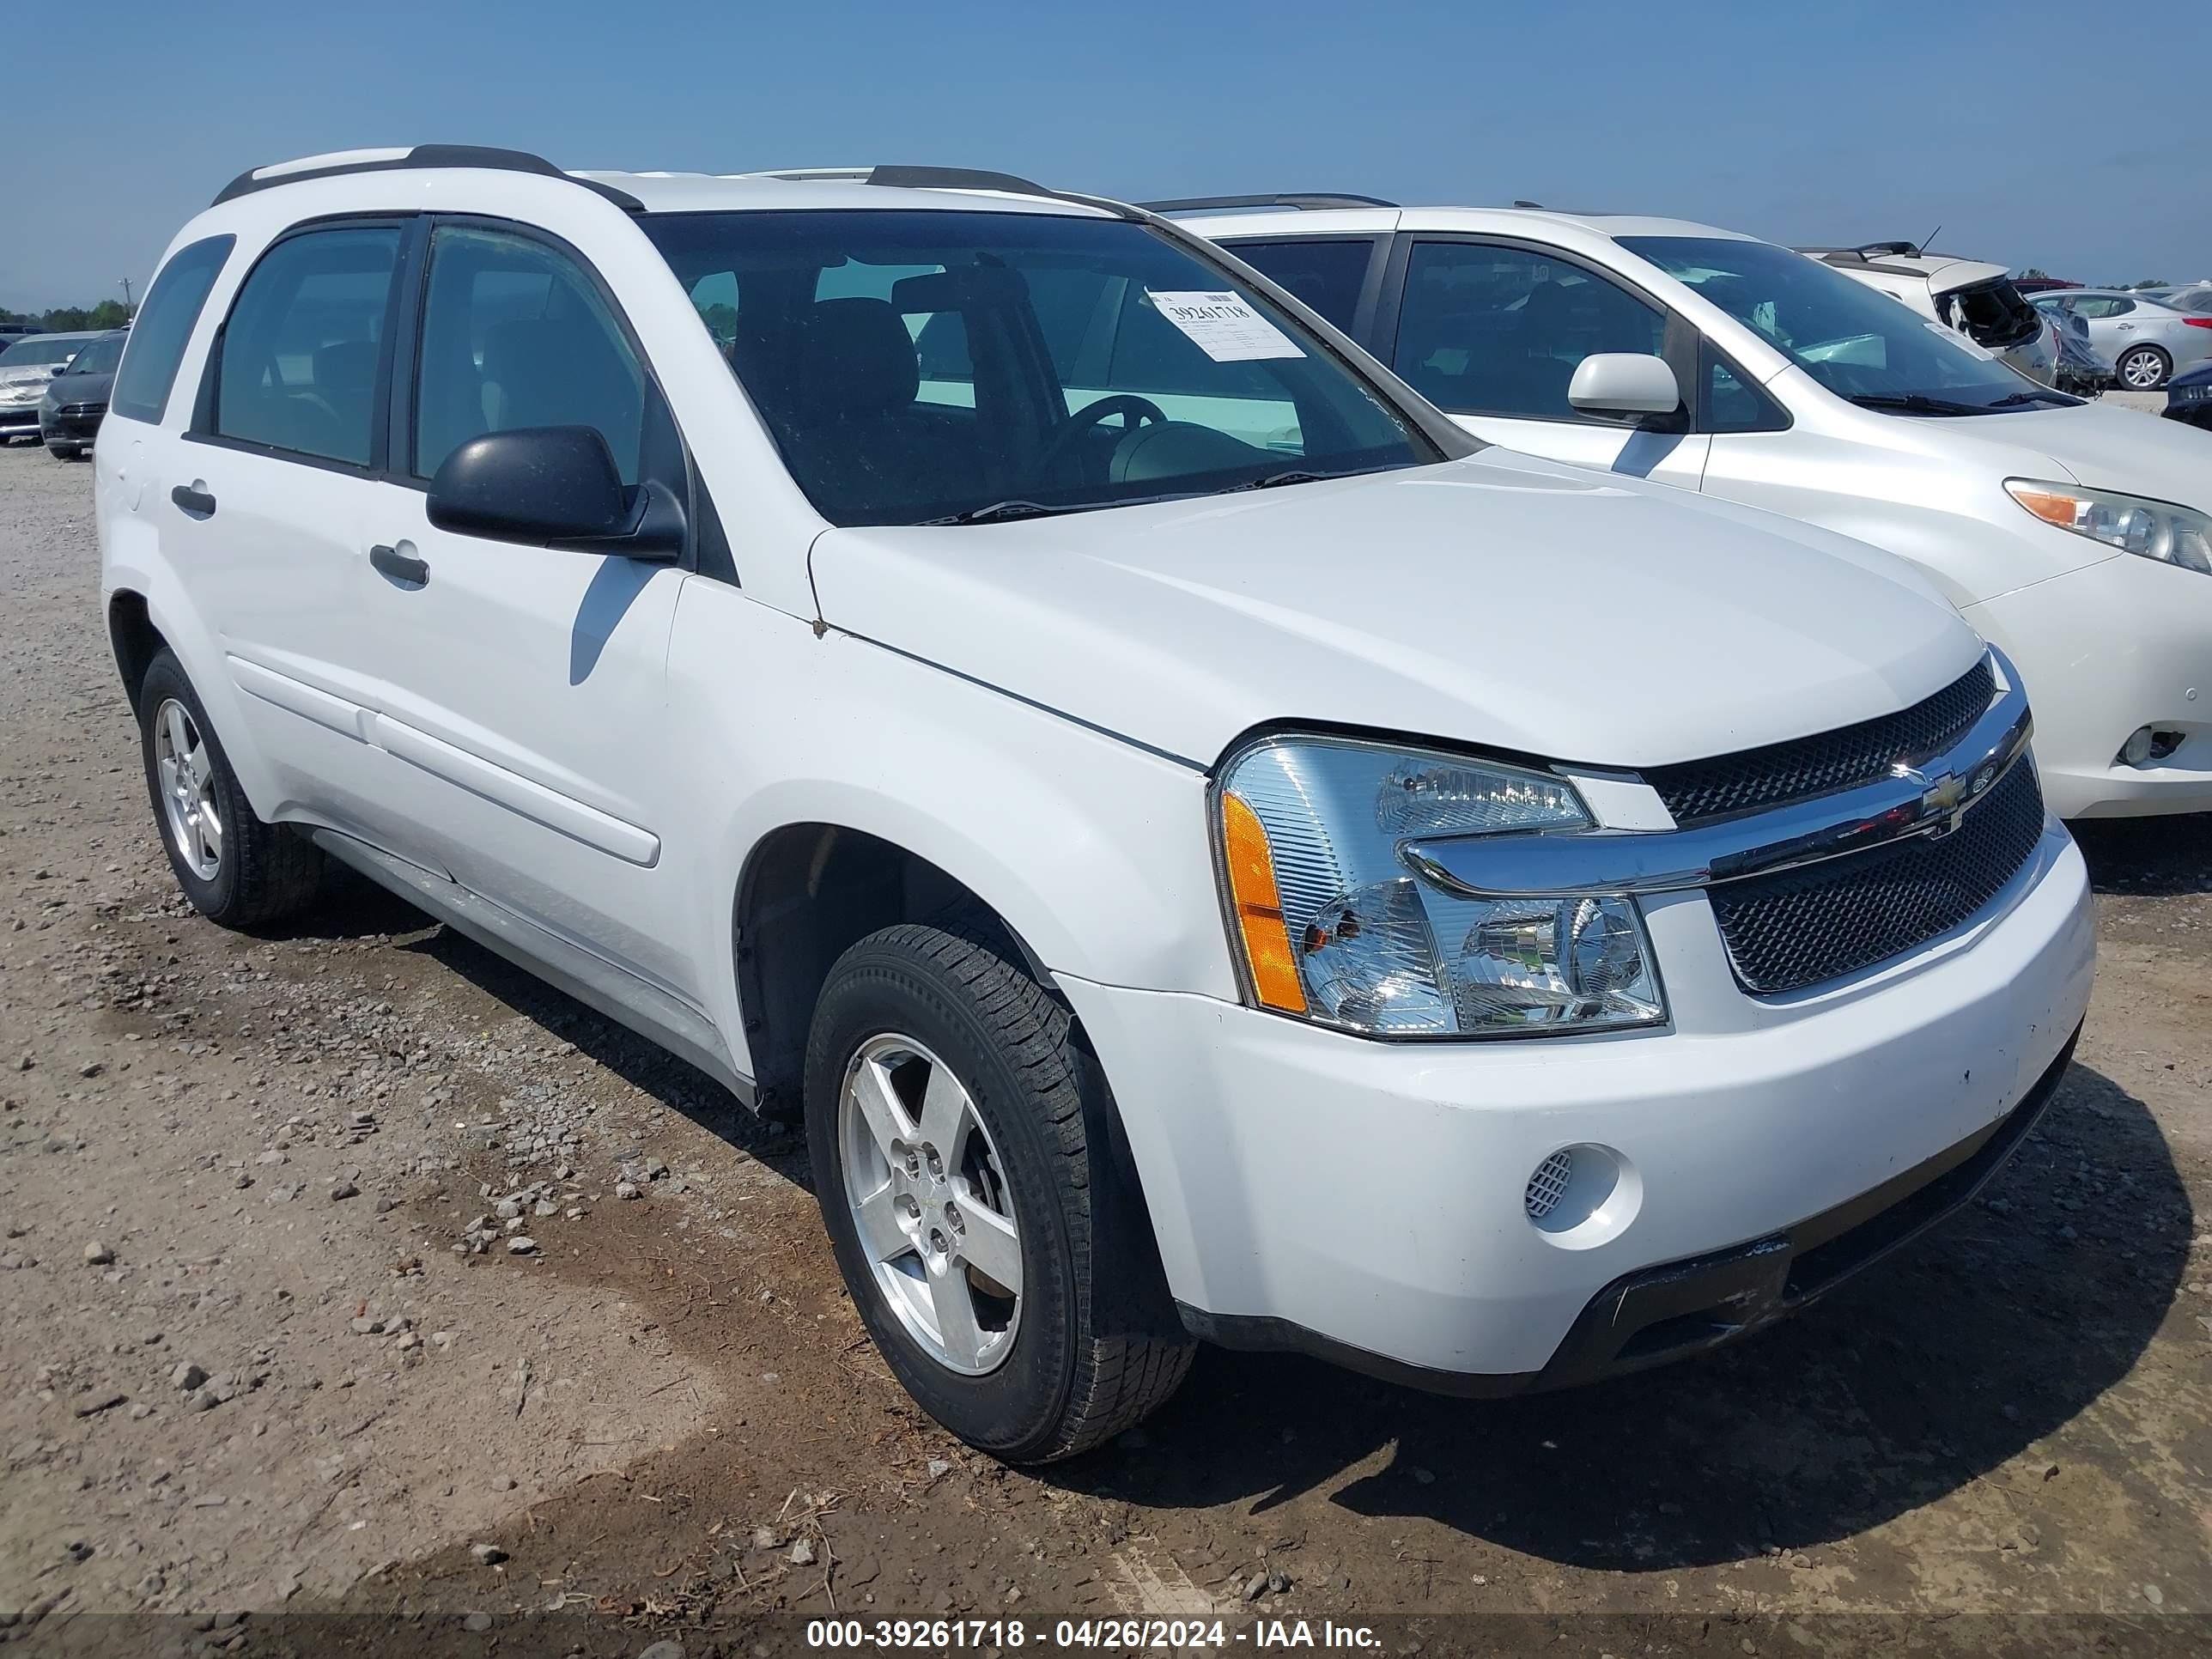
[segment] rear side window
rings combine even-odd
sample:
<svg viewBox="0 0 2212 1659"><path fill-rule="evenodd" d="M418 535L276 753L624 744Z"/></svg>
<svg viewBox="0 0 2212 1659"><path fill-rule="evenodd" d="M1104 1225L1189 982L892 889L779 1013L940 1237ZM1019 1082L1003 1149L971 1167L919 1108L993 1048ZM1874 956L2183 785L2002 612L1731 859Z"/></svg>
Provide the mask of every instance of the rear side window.
<svg viewBox="0 0 2212 1659"><path fill-rule="evenodd" d="M459 444L494 431L567 425L592 426L605 436L625 484L640 480L649 392L645 372L595 283L565 254L536 240L486 228L441 226L434 236L422 335L413 472L428 479Z"/></svg>
<svg viewBox="0 0 2212 1659"><path fill-rule="evenodd" d="M1361 291L1372 258L1373 241L1366 239L1234 243L1230 252L1257 269L1340 329L1352 331Z"/></svg>
<svg viewBox="0 0 2212 1659"><path fill-rule="evenodd" d="M398 228L362 226L307 232L280 241L263 258L244 283L225 326L217 363L213 429L221 435L298 454L367 466L371 459L377 368L401 233Z"/></svg>
<svg viewBox="0 0 2212 1659"><path fill-rule="evenodd" d="M111 396L109 414L148 422L159 422L192 330L216 279L235 243L233 235L220 235L197 241L179 251L160 270L138 311Z"/></svg>

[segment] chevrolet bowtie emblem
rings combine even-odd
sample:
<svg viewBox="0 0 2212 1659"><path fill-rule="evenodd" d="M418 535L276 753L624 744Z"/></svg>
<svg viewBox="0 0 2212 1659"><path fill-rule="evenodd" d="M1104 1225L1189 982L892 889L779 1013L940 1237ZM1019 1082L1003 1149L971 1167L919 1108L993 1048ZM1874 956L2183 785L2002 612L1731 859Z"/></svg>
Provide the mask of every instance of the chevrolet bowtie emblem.
<svg viewBox="0 0 2212 1659"><path fill-rule="evenodd" d="M1925 786L1918 804L1918 817L1923 821L1948 819L1930 829L1929 835L1938 837L1950 834L1958 828L1970 793L1968 781L1957 774L1948 772L1932 778L1920 769L1900 764L1893 769L1894 776Z"/></svg>

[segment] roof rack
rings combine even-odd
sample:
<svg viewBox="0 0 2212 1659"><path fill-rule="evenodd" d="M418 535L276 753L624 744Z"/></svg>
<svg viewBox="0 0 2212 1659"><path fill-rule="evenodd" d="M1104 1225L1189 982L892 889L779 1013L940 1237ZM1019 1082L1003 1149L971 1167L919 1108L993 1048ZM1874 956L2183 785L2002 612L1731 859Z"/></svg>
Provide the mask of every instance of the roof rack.
<svg viewBox="0 0 2212 1659"><path fill-rule="evenodd" d="M1375 197L1350 193L1307 192L1300 193L1243 195L1158 200L1137 204L1147 210L1163 215L1240 209L1279 208L1312 210L1360 207L1395 208L1401 204Z"/></svg>
<svg viewBox="0 0 2212 1659"><path fill-rule="evenodd" d="M309 179L383 171L459 168L514 172L556 179L588 189L632 214L644 211L638 198L606 184L566 173L538 155L514 149L465 145L426 144L410 148L368 149L329 153L269 165L241 173L223 188L211 205L218 205L258 191Z"/></svg>
<svg viewBox="0 0 2212 1659"><path fill-rule="evenodd" d="M793 182L841 181L896 188L985 190L1051 198L1060 197L1059 192L1018 176L994 170L898 164L879 164L867 167L775 169L735 175Z"/></svg>

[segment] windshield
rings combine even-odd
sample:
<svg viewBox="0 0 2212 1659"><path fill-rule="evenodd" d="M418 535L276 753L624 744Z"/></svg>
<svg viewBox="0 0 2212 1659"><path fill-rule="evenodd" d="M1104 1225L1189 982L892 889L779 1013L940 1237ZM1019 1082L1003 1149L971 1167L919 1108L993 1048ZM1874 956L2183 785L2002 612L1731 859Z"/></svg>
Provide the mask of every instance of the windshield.
<svg viewBox="0 0 2212 1659"><path fill-rule="evenodd" d="M1623 237L1621 246L1662 269L1749 327L1832 392L1863 405L1910 414L1969 415L2075 401L2035 385L1960 334L1823 263L1769 244L1726 238Z"/></svg>
<svg viewBox="0 0 2212 1659"><path fill-rule="evenodd" d="M1088 216L888 210L657 214L643 220L769 428L793 477L823 516L840 525L969 521L1095 507L1436 462L1446 452L1349 362L1220 268L1144 224Z"/></svg>
<svg viewBox="0 0 2212 1659"><path fill-rule="evenodd" d="M25 337L0 352L0 369L68 362L86 344L88 337L82 335L41 335Z"/></svg>
<svg viewBox="0 0 2212 1659"><path fill-rule="evenodd" d="M119 362L126 336L120 332L95 339L83 345L81 350L70 361L69 368L71 374L112 374Z"/></svg>

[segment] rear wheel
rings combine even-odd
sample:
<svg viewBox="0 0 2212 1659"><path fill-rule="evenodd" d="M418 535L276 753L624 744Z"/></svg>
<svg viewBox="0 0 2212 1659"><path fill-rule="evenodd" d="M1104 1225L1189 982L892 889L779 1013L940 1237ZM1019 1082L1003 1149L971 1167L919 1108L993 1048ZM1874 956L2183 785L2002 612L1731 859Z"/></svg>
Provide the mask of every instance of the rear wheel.
<svg viewBox="0 0 2212 1659"><path fill-rule="evenodd" d="M226 927L248 927L278 919L304 908L316 895L322 867L322 853L288 827L264 823L253 813L191 683L173 653L165 647L155 653L143 682L138 702L144 766L151 803L173 872L185 895L200 912Z"/></svg>
<svg viewBox="0 0 2212 1659"><path fill-rule="evenodd" d="M2133 348L2122 354L2116 362L2116 371L2122 384L2132 391L2154 391L2164 386L2171 373L2171 360L2157 347L2145 345Z"/></svg>
<svg viewBox="0 0 2212 1659"><path fill-rule="evenodd" d="M985 945L927 926L899 925L861 939L834 965L816 1009L806 1063L805 1114L817 1193L844 1279L874 1340L903 1386L926 1410L964 1441L1012 1462L1042 1462L1085 1450L1135 1423L1170 1395L1188 1370L1194 1347L1187 1342L1100 1335L1094 1327L1095 1285L1135 1267L1097 1247L1092 1224L1093 1171L1085 1133L1085 1093L1105 1085L1073 1037L1067 1013L1019 968Z"/></svg>

